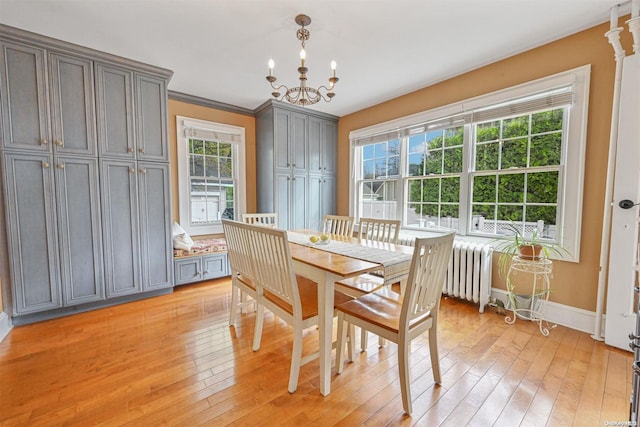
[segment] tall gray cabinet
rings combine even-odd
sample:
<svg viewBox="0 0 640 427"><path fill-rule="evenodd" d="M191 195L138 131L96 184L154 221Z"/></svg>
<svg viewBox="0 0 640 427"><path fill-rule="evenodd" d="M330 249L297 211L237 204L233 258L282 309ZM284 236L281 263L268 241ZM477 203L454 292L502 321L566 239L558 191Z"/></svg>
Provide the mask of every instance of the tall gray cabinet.
<svg viewBox="0 0 640 427"><path fill-rule="evenodd" d="M257 203L259 212L277 212L279 219L279 227L291 229L299 229L306 228L319 229L324 215L335 213L336 203L337 117L275 101L270 99L256 110L257 158Z"/></svg>
<svg viewBox="0 0 640 427"><path fill-rule="evenodd" d="M172 72L0 25L0 96L2 179L11 281L9 292L13 322L19 324L154 294L173 287L172 277L169 161L167 135L167 84Z"/></svg>

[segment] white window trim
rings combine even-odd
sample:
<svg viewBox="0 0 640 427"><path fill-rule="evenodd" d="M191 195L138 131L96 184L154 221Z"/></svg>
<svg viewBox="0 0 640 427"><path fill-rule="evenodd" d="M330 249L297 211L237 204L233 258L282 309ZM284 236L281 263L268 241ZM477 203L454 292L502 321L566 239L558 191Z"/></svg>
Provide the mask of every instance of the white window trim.
<svg viewBox="0 0 640 427"><path fill-rule="evenodd" d="M194 227L190 225L188 220L182 220L190 218L189 189L189 172L187 139L184 129L195 128L240 136L240 143L231 143L235 147L234 156L238 156L233 168L233 177L237 185L235 189L236 205L234 214L236 218L240 218L242 213L246 213L246 177L243 173L246 169L245 129L241 127L180 116L176 116L178 163L178 183L179 215L181 225L186 232L193 236L223 233L222 224L206 225Z"/></svg>
<svg viewBox="0 0 640 427"><path fill-rule="evenodd" d="M351 169L350 173L349 202L350 215L357 215L354 197L356 193L355 180L359 158L354 141L364 137L400 129L408 126L474 110L483 107L572 84L573 100L569 117L570 126L566 138L568 142L564 148L565 164L564 171L565 175L564 186L561 190L561 199L557 205L560 212L562 246L572 254L562 257L564 261L580 262L580 250L585 162L590 75L590 65L588 64L571 70L473 98L352 131L349 135L351 143L350 158ZM463 240L488 241L493 239L476 236L462 236ZM465 167L468 173L468 161ZM402 200L403 206L406 200Z"/></svg>

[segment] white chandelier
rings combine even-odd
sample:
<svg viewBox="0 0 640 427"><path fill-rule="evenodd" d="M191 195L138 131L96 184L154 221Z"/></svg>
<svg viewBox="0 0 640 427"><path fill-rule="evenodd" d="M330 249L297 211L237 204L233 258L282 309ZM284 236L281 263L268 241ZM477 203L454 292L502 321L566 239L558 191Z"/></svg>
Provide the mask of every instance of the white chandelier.
<svg viewBox="0 0 640 427"><path fill-rule="evenodd" d="M305 49L305 42L309 39L310 35L309 30L305 28L311 23L311 19L303 14L296 16L295 21L301 28L297 30L296 34L301 43L302 48L300 52L300 65L297 69L299 75L300 85L295 87L290 88L284 85L275 86L276 79L273 74L274 62L271 58L268 63L269 69L269 74L266 78L274 90L271 95L278 100L285 100L290 103L303 106L317 104L321 99L329 103L335 95L333 88L339 79L335 76L336 64L335 60L331 62L332 75L329 79L330 84L329 87L323 86L316 88L306 86L308 69L305 65L306 54ZM279 90L284 89L285 93L282 96ZM321 90L327 91L325 95Z"/></svg>

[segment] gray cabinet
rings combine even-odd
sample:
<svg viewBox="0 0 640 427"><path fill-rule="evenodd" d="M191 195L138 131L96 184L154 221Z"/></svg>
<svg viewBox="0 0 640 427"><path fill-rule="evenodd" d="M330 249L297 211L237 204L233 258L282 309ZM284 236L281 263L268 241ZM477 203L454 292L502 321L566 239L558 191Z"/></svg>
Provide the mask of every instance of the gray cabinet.
<svg viewBox="0 0 640 427"><path fill-rule="evenodd" d="M29 33L0 24L0 85L1 151L8 236L7 247L11 262L11 299L15 324L78 311L77 305L90 304L80 309L133 299L138 294L156 294L173 286L169 155L167 136L167 83L172 73L166 70Z"/></svg>
<svg viewBox="0 0 640 427"><path fill-rule="evenodd" d="M103 267L102 238L100 218L100 208L97 158L82 158L71 156L57 156L52 166L55 170L55 188L57 207L59 250L63 296L63 305L67 306L102 300L105 296L105 287Z"/></svg>
<svg viewBox="0 0 640 427"><path fill-rule="evenodd" d="M95 107L93 76L93 61L56 53L49 53L49 68L53 146L56 153L64 154L97 155Z"/></svg>
<svg viewBox="0 0 640 427"><path fill-rule="evenodd" d="M96 67L96 94L98 138L101 156L116 157L130 159L135 159L135 142L133 118L134 114L133 91L133 72L125 69L98 63Z"/></svg>
<svg viewBox="0 0 640 427"><path fill-rule="evenodd" d="M170 234L162 231L171 229L170 176L168 163L138 162L138 191L140 226L142 281L142 287L143 291L172 287L172 242Z"/></svg>
<svg viewBox="0 0 640 427"><path fill-rule="evenodd" d="M34 155L13 153L3 155L8 235L8 243L10 247L10 266L13 285L13 308L15 314L25 314L59 307L62 305L61 298L60 273L56 247L58 243L55 209L54 184L54 176L51 156L44 154Z"/></svg>
<svg viewBox="0 0 640 427"><path fill-rule="evenodd" d="M138 192L136 163L132 161L108 160L101 160L100 171L103 231L104 229L104 253L105 275L107 286L107 297L113 297L142 292L142 285L140 269L140 251L138 205Z"/></svg>
<svg viewBox="0 0 640 427"><path fill-rule="evenodd" d="M204 280L208 280L229 275L227 253L198 256L177 259L174 261L175 265L175 284L178 285L192 283Z"/></svg>
<svg viewBox="0 0 640 427"><path fill-rule="evenodd" d="M107 282L107 296L112 297L171 287L172 283L171 245L170 234L166 232L171 227L169 189L169 164L106 159L101 161L101 192L102 196L106 278Z"/></svg>
<svg viewBox="0 0 640 427"><path fill-rule="evenodd" d="M335 187L337 136L337 117L270 100L256 110L257 158L257 186L258 210L262 212L276 212L279 216L279 226L289 229L320 228L322 217L325 213L335 213Z"/></svg>
<svg viewBox="0 0 640 427"><path fill-rule="evenodd" d="M47 84L45 50L37 47L33 47L7 41L0 41L0 63L3 71L0 75L0 95L2 102L2 143L4 148L25 149L50 152L49 106Z"/></svg>

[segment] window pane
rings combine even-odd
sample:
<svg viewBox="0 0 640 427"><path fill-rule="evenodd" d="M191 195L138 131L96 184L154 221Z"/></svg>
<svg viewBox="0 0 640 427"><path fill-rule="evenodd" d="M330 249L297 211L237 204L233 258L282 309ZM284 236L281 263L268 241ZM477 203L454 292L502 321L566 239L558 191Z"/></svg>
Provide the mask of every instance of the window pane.
<svg viewBox="0 0 640 427"><path fill-rule="evenodd" d="M218 146L217 142L209 141L205 141L204 146L204 153L205 155L214 156L218 156Z"/></svg>
<svg viewBox="0 0 640 427"><path fill-rule="evenodd" d="M363 163L363 169L362 174L364 179L370 179L375 177L375 161L373 160L368 160L364 162Z"/></svg>
<svg viewBox="0 0 640 427"><path fill-rule="evenodd" d="M388 143L384 142L382 143L374 144L374 157L377 158L381 158L386 156L387 154L387 144Z"/></svg>
<svg viewBox="0 0 640 427"><path fill-rule="evenodd" d="M497 220L506 224L513 222L523 222L523 205L498 205L498 209ZM506 227L502 227L503 229Z"/></svg>
<svg viewBox="0 0 640 427"><path fill-rule="evenodd" d="M496 200L496 181L497 177L494 175L490 175L486 176L475 176L473 179L473 202L485 202L494 203Z"/></svg>
<svg viewBox="0 0 640 427"><path fill-rule="evenodd" d="M205 171L206 171L205 175L208 177L214 178L218 178L219 176L218 163L218 157L206 156L205 159Z"/></svg>
<svg viewBox="0 0 640 427"><path fill-rule="evenodd" d="M549 172L529 173L527 177L527 202L532 203L557 203L558 183L558 171L551 171Z"/></svg>
<svg viewBox="0 0 640 427"><path fill-rule="evenodd" d="M191 154L204 154L204 150L203 149L204 145L203 141L199 140L190 140L190 145L189 149Z"/></svg>
<svg viewBox="0 0 640 427"><path fill-rule="evenodd" d="M388 166L387 175L390 176L397 176L399 173L399 155L395 155L388 158Z"/></svg>
<svg viewBox="0 0 640 427"><path fill-rule="evenodd" d="M195 177L196 176L200 176L200 177L204 176L204 156L196 155L192 155L190 159L190 175Z"/></svg>
<svg viewBox="0 0 640 427"><path fill-rule="evenodd" d="M419 176L423 174L423 161L424 155L421 151L421 153L414 153L409 155L409 176Z"/></svg>
<svg viewBox="0 0 640 427"><path fill-rule="evenodd" d="M476 126L476 130L477 136L476 135L477 142L497 141L499 137L500 127L500 121L493 121L491 122L481 123Z"/></svg>
<svg viewBox="0 0 640 427"><path fill-rule="evenodd" d="M453 148L447 149L444 150L444 156L443 173L462 173L462 161L463 151L462 146Z"/></svg>
<svg viewBox="0 0 640 427"><path fill-rule="evenodd" d="M226 157L231 158L232 156L232 144L220 143L218 145L219 154L217 154L221 157Z"/></svg>
<svg viewBox="0 0 640 427"><path fill-rule="evenodd" d="M381 177L383 178L387 176L387 161L385 158L381 159L376 160L376 164L375 177L377 178Z"/></svg>
<svg viewBox="0 0 640 427"><path fill-rule="evenodd" d="M524 200L524 174L511 174L507 175L500 175L498 178L498 202L503 203L522 203Z"/></svg>
<svg viewBox="0 0 640 427"><path fill-rule="evenodd" d="M425 134L421 134L415 135L409 137L409 153L420 153L420 154L424 153L426 148Z"/></svg>
<svg viewBox="0 0 640 427"><path fill-rule="evenodd" d="M365 160L372 159L374 156L374 145L370 144L372 145L369 145L363 146L362 151L363 149L363 160Z"/></svg>
<svg viewBox="0 0 640 427"><path fill-rule="evenodd" d="M441 202L458 202L460 194L460 181L459 177L452 177L450 178L443 178L441 184Z"/></svg>
<svg viewBox="0 0 640 427"><path fill-rule="evenodd" d="M453 128L449 128L445 130L444 135L445 147L457 146L461 146L463 143L464 127L455 127Z"/></svg>
<svg viewBox="0 0 640 427"><path fill-rule="evenodd" d="M498 153L499 145L496 141L491 143L478 144L476 148L476 164L475 168L477 171L490 170L498 170Z"/></svg>
<svg viewBox="0 0 640 427"><path fill-rule="evenodd" d="M523 115L525 116L516 117L508 119L503 120L503 138L509 138L521 136L527 136L529 133L529 115Z"/></svg>
<svg viewBox="0 0 640 427"><path fill-rule="evenodd" d="M440 179L437 178L433 179L426 179L422 180L422 200L430 202L438 202L440 193Z"/></svg>
<svg viewBox="0 0 640 427"><path fill-rule="evenodd" d="M532 133L538 133L562 130L563 126L563 120L564 108L553 110L532 114L531 120L532 124Z"/></svg>
<svg viewBox="0 0 640 427"><path fill-rule="evenodd" d="M441 148L442 147L443 137L443 132L442 130L438 130L436 131L431 131L426 133L426 137L427 145L429 149Z"/></svg>
<svg viewBox="0 0 640 427"><path fill-rule="evenodd" d="M422 184L423 180L412 180L410 181L409 182L409 202L421 202L422 200Z"/></svg>
<svg viewBox="0 0 640 427"><path fill-rule="evenodd" d="M429 151L426 158L425 165L425 175L432 174L442 174L442 151L436 150L438 151Z"/></svg>
<svg viewBox="0 0 640 427"><path fill-rule="evenodd" d="M233 170L232 172L233 163L231 158L220 158L219 167L220 165L220 177L223 178L232 178L233 176Z"/></svg>
<svg viewBox="0 0 640 427"><path fill-rule="evenodd" d="M538 221L540 221L545 225L555 225L556 223L557 208L554 206L548 206L528 205L526 213L526 222L531 224L535 223L537 228ZM545 230L538 230L538 232L542 232Z"/></svg>
<svg viewBox="0 0 640 427"><path fill-rule="evenodd" d="M561 158L561 149L562 133L551 133L553 134L548 134L532 136L531 143L530 166L538 166L559 165Z"/></svg>
<svg viewBox="0 0 640 427"><path fill-rule="evenodd" d="M522 168L527 166L527 138L520 138L522 139L509 140L503 142L502 150L501 169L518 168Z"/></svg>

